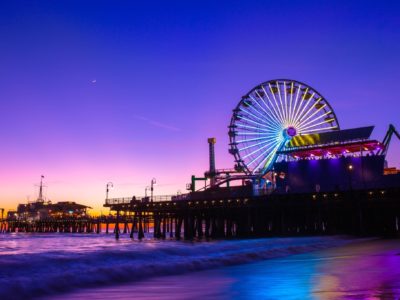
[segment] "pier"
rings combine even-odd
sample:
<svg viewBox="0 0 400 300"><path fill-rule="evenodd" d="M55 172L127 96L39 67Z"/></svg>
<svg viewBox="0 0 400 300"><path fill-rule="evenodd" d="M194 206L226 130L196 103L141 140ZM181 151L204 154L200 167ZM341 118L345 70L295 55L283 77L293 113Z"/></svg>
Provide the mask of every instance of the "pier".
<svg viewBox="0 0 400 300"><path fill-rule="evenodd" d="M135 202L128 198L112 199L106 200L105 206L116 212L117 216L130 215L131 228L137 231L137 238L143 237L143 232L150 221L153 225L153 233L155 238L173 237L178 239L225 238L320 235L348 234L358 236L376 236L399 237L400 205L399 199L400 189L388 189L386 190L369 190L326 193L298 194L276 194L254 197L214 197L210 194L208 198L196 199L196 193L191 195L190 199L165 201L149 203ZM124 227L129 220L124 216L119 224L117 218L116 229L124 222Z"/></svg>
<svg viewBox="0 0 400 300"><path fill-rule="evenodd" d="M50 219L32 221L3 219L0 228L2 233L24 232L29 233L40 233L49 232L68 233L113 234L117 238L124 236L134 239L143 239L146 233L152 233L153 238L162 239L169 238L190 240L197 239L249 238L256 237L324 235L347 234L357 236L369 236L400 237L400 188L389 189L367 190L327 193L285 194L276 194L248 197L242 195L230 196L225 192L203 194L195 193L184 195L179 199L164 197L155 199L161 201L144 202L140 199L125 198L107 199L104 205L116 214L110 216L94 217L90 218Z"/></svg>
<svg viewBox="0 0 400 300"><path fill-rule="evenodd" d="M0 232L6 232L113 233L117 239L127 233L131 239L142 239L152 233L154 238L207 239L346 234L358 236L375 236L400 237L400 170L394 167L388 169L386 156L393 136L400 140L400 134L391 123L382 142L370 138L375 126L341 129L336 114L327 100L313 88L297 80L279 79L265 82L255 87L243 96L233 111L229 127L229 151L235 162L233 168L217 169L215 159L215 138L208 138L209 160L209 169L200 177L193 175L187 187L189 193L171 196L154 196L155 177L151 181L150 186L145 188L145 197L108 198L112 182L106 183L106 199L104 204L113 214L109 216L89 217L87 211L90 207L72 202L52 203L43 199L42 188L42 174L38 199L34 202L19 205L15 216L2 217ZM196 189L196 181L204 181L204 188ZM270 101L277 97L285 101ZM151 197L147 197L148 188L151 192Z"/></svg>

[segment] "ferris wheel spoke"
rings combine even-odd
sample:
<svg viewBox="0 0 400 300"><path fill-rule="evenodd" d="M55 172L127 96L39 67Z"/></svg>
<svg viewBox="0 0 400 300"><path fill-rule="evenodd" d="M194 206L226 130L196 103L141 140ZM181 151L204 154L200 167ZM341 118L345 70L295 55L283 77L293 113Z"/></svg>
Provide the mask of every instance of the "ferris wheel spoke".
<svg viewBox="0 0 400 300"><path fill-rule="evenodd" d="M255 135L261 137L266 138L270 137L270 134L269 133L253 132L247 131L249 132L237 132L236 135L239 136L246 136Z"/></svg>
<svg viewBox="0 0 400 300"><path fill-rule="evenodd" d="M254 159L247 165L252 166L250 165L254 164L252 168L253 169L252 173L255 174L259 170L260 166L264 165L267 160L271 157L271 155L273 152L274 147L267 148L264 152L259 155Z"/></svg>
<svg viewBox="0 0 400 300"><path fill-rule="evenodd" d="M285 105L283 103L280 89L280 85L279 85L278 81L276 81L276 85L280 106L281 110L282 108L282 113L284 122L283 124L286 128L287 124L286 126L287 117L285 113Z"/></svg>
<svg viewBox="0 0 400 300"><path fill-rule="evenodd" d="M288 107L287 92L286 83L284 80L283 85L284 102L285 104L285 114L286 118L285 119L287 122L286 126L289 126L289 120Z"/></svg>
<svg viewBox="0 0 400 300"><path fill-rule="evenodd" d="M325 130L323 131L333 129L338 129L338 127L336 124L335 126L325 127L322 129L321 128L313 129L309 130L301 131L301 134L307 134L318 131Z"/></svg>
<svg viewBox="0 0 400 300"><path fill-rule="evenodd" d="M264 169L268 169L269 165L271 165L271 164L276 156L278 154L276 154L279 149L279 147L276 147L276 148L272 150L270 154L267 158L264 164Z"/></svg>
<svg viewBox="0 0 400 300"><path fill-rule="evenodd" d="M278 120L271 110L265 103L262 97L256 92L257 95L268 109L270 112L270 113L266 111L260 103L254 98L250 95L249 96L260 108L261 109L266 113L269 118L267 119L270 121L278 127L279 125Z"/></svg>
<svg viewBox="0 0 400 300"><path fill-rule="evenodd" d="M274 151L270 151L263 159L261 159L253 169L253 173L256 173L258 169L268 161L270 157L274 155L275 154Z"/></svg>
<svg viewBox="0 0 400 300"><path fill-rule="evenodd" d="M268 134L264 134L260 132L237 132L236 135L241 136L248 136L252 135L261 136L267 137L269 136Z"/></svg>
<svg viewBox="0 0 400 300"><path fill-rule="evenodd" d="M259 152L268 147L269 150L274 145L277 143L275 141L271 141L273 142L268 143L265 145L261 147L260 147L253 151L243 156L242 158L245 159L250 156L258 152Z"/></svg>
<svg viewBox="0 0 400 300"><path fill-rule="evenodd" d="M316 105L317 101L316 101L311 105L309 105L309 104L313 98L315 94L315 91L310 98L308 99L310 100L302 100L306 102L306 103L300 113L299 113L297 117L294 121L294 123L296 123L298 122L308 114L313 108ZM307 107L307 111L305 111L306 109Z"/></svg>
<svg viewBox="0 0 400 300"><path fill-rule="evenodd" d="M299 111L302 104L302 102L300 98L301 91L302 89L302 85L298 85L297 87L297 91L296 95L295 104L293 108L293 116L291 121L293 122L294 118L295 119L298 112Z"/></svg>
<svg viewBox="0 0 400 300"><path fill-rule="evenodd" d="M251 148L257 146L265 144L266 143L270 143L268 142L272 141L276 139L276 137L272 137L270 138L266 138L261 142L252 144L243 148L238 148L238 151L243 151Z"/></svg>
<svg viewBox="0 0 400 300"><path fill-rule="evenodd" d="M322 107L317 108L312 115L306 118L308 119L303 120L322 100L322 97L320 97L320 98L316 100L312 106L299 118L298 119L295 123L297 125L303 121L303 122L307 120L311 117L316 113L317 113L327 105L325 104L323 104Z"/></svg>
<svg viewBox="0 0 400 300"><path fill-rule="evenodd" d="M268 100L269 105L271 106L275 113L280 124L283 124L284 121L283 120L279 113L279 109L278 111L275 106L273 100L272 102L271 98L267 92L264 86L261 86L265 95Z"/></svg>
<svg viewBox="0 0 400 300"><path fill-rule="evenodd" d="M290 85L291 85L290 90L291 91L290 94L289 106L288 117L289 123L292 124L292 106L293 98L294 86L294 82L292 81Z"/></svg>
<svg viewBox="0 0 400 300"><path fill-rule="evenodd" d="M242 117L242 119L248 120L252 120L257 123L264 127L269 128L274 130L278 128L274 125L272 125L266 122L261 118L248 111L240 109L242 111L246 113L247 115L246 117ZM244 118L249 117L246 119Z"/></svg>
<svg viewBox="0 0 400 300"><path fill-rule="evenodd" d="M273 148L275 146L276 148L276 144L273 145L269 148L263 151L262 152L262 153L248 163L248 166L252 165L255 161L256 161L262 156L269 152L269 150Z"/></svg>
<svg viewBox="0 0 400 300"><path fill-rule="evenodd" d="M258 91L255 92L258 98L261 99L261 100L266 108L268 109L270 113L267 112L257 100L250 95L250 96L258 105L270 118L270 120L276 124L278 127L279 125L279 120L278 116L277 116L273 113L271 109L265 102L263 96L262 98Z"/></svg>
<svg viewBox="0 0 400 300"><path fill-rule="evenodd" d="M270 114L274 116L274 119L277 124L280 124L282 121L279 116L275 109L275 108L272 104L271 100L268 95L267 92L263 86L261 84L261 88L266 98L267 102L264 101L264 97L262 97L259 91L256 91L257 96L262 100L263 105L272 113ZM272 110L271 108L272 106Z"/></svg>
<svg viewBox="0 0 400 300"><path fill-rule="evenodd" d="M290 121L292 124L295 117L296 113L296 112L298 108L298 102L300 91L302 86L300 85L298 86L297 87L297 91L295 101L293 108L292 116L290 120Z"/></svg>
<svg viewBox="0 0 400 300"><path fill-rule="evenodd" d="M304 126L300 128L301 131L306 130L310 128L311 128L321 125L329 123L333 123L331 122L335 120L333 118L331 119L325 120L321 122L314 124L313 124L309 126Z"/></svg>
<svg viewBox="0 0 400 300"><path fill-rule="evenodd" d="M242 143L246 143L255 141L260 140L264 140L268 137L261 137L259 138L245 139L237 141L236 142L237 144Z"/></svg>
<svg viewBox="0 0 400 300"><path fill-rule="evenodd" d="M280 116L282 123L283 125L284 123L284 118L282 113L280 109L283 106L281 105L280 107L276 99L275 95L273 91L273 89L270 83L268 83L272 96L274 100L274 102L276 105L276 107Z"/></svg>
<svg viewBox="0 0 400 300"><path fill-rule="evenodd" d="M236 135L239 136L248 136L252 135L261 136L268 137L269 135L268 133L258 132L252 132L248 131L250 132L237 132Z"/></svg>
<svg viewBox="0 0 400 300"><path fill-rule="evenodd" d="M250 107L253 112L254 110L254 113L257 113L259 117L256 117L254 114L254 117L267 124L269 120L269 119L264 117L266 116L264 115L260 112L255 109L254 107L250 106L249 109ZM277 128L279 128L278 126Z"/></svg>
<svg viewBox="0 0 400 300"><path fill-rule="evenodd" d="M313 98L315 94L315 91L312 95L308 100L306 98L305 100L305 95L307 95L308 91L308 89L304 94L302 98L302 102L306 102L299 114L298 114L294 120L295 123L302 117L305 110L308 106L309 103Z"/></svg>
<svg viewBox="0 0 400 300"><path fill-rule="evenodd" d="M259 169L261 165L264 165L263 169L267 169L269 165L274 158L276 154L276 153L281 146L282 148L282 144L286 143L285 142L284 140L283 142L276 144L272 151L263 159L261 160L253 170L254 170L253 173L254 173Z"/></svg>
<svg viewBox="0 0 400 300"><path fill-rule="evenodd" d="M322 112L320 111L326 107L326 104L325 104L316 110L309 116L305 119L303 120L299 120L296 124L296 126L300 127L308 123L306 123L309 119L313 117L320 112ZM333 111L329 111L330 114Z"/></svg>
<svg viewBox="0 0 400 300"><path fill-rule="evenodd" d="M304 101L304 96L307 92L308 93L309 88L307 86L305 89L301 89L300 92L301 93L303 93L300 98L299 101L299 105L298 105L296 113L295 113L293 121L295 121L301 113L301 112L308 103L307 101Z"/></svg>
<svg viewBox="0 0 400 300"><path fill-rule="evenodd" d="M257 132L270 133L271 131L272 130L267 130L262 128L248 125L244 124L237 124L236 126L239 128L246 130L254 130L252 129L259 131Z"/></svg>
<svg viewBox="0 0 400 300"><path fill-rule="evenodd" d="M303 129L310 124L314 124L313 123L330 114L331 114L331 111L329 111L325 113L320 115L317 117L313 119L312 120L305 123L304 123L300 126L299 127L300 130ZM332 121L329 120L332 118L329 118L328 121L328 123Z"/></svg>
<svg viewBox="0 0 400 300"><path fill-rule="evenodd" d="M269 128L264 125L254 121L243 116L242 115L241 120L243 120L248 121L242 125L249 125L248 122L252 124L254 124L261 128L268 130Z"/></svg>
<svg viewBox="0 0 400 300"><path fill-rule="evenodd" d="M249 128L240 128L240 132L239 130L236 134L241 136L252 135L257 135L267 138L273 137L277 135L279 133L276 131L255 131Z"/></svg>
<svg viewBox="0 0 400 300"><path fill-rule="evenodd" d="M268 126L270 125L263 124L248 118L244 116L241 116L241 120L246 120L248 122L258 125L260 127L264 127L262 128L273 130L277 130L273 127Z"/></svg>

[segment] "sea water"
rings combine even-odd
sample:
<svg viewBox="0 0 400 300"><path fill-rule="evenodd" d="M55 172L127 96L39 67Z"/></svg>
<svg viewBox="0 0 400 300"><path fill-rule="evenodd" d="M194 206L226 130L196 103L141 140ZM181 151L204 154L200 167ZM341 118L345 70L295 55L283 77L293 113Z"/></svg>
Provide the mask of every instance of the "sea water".
<svg viewBox="0 0 400 300"><path fill-rule="evenodd" d="M330 296L347 297L352 289L365 291L373 296L381 291L395 297L400 295L398 283L400 279L400 244L397 240L389 242L357 240L341 237L265 238L260 239L205 241L185 241L145 239L141 241L129 239L129 235L124 235L117 242L112 235L78 234L6 234L0 236L0 299L27 299L34 298L57 299L201 299L209 298L214 299L335 299Z"/></svg>

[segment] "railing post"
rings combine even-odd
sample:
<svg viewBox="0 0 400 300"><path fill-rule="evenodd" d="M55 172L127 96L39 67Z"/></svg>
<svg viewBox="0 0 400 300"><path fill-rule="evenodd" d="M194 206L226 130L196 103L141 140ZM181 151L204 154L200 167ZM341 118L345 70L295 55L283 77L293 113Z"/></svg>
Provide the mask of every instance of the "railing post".
<svg viewBox="0 0 400 300"><path fill-rule="evenodd" d="M121 211L117 210L116 222L115 227L115 238L118 239L119 239L119 218L120 212Z"/></svg>

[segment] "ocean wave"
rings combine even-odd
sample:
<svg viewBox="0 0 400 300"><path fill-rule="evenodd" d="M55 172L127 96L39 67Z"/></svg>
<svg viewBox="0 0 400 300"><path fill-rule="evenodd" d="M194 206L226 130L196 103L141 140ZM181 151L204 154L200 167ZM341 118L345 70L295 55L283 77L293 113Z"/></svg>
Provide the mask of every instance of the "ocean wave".
<svg viewBox="0 0 400 300"><path fill-rule="evenodd" d="M6 299L29 299L42 296L68 292L74 289L124 283L162 275L174 275L213 268L246 263L323 249L329 247L342 245L352 240L344 237L323 237L277 238L201 242L180 242L174 241L152 242L141 242L137 241L119 244L108 237L107 243L115 243L114 246L105 247L94 251L75 251L51 250L41 253L25 253L17 255L0 255L0 295ZM80 243L80 237L76 237L76 243Z"/></svg>

